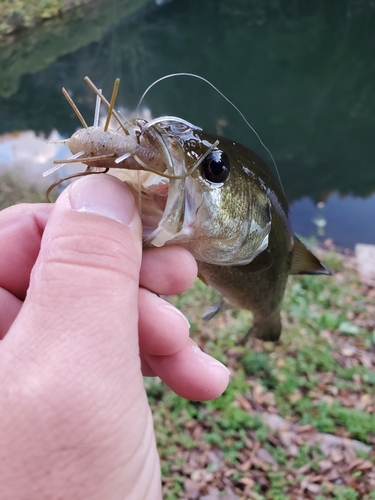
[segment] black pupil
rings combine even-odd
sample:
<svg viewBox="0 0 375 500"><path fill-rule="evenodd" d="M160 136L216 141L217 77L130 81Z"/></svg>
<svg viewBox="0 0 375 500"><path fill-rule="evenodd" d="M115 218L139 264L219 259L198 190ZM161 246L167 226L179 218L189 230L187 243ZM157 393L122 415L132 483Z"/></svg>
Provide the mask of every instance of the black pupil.
<svg viewBox="0 0 375 500"><path fill-rule="evenodd" d="M203 173L205 178L209 181L213 183L222 183L228 178L230 170L230 165L229 160L226 154L221 151L217 150L211 152L205 159L203 163Z"/></svg>

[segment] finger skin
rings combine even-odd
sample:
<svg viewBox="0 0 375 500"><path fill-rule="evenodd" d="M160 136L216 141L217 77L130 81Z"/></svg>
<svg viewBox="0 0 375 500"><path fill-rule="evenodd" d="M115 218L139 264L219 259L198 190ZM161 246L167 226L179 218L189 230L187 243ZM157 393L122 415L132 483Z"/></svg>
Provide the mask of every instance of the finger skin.
<svg viewBox="0 0 375 500"><path fill-rule="evenodd" d="M141 256L141 226L138 214L134 213L133 221L127 226L107 217L72 209L70 187L59 198L45 228L39 255L31 274L30 284L23 307L0 346L0 407L8 410L0 413L0 498L33 498L92 499L160 499L160 471L153 431L152 418L143 385L138 348L138 293ZM106 203L109 213L113 208L114 198L128 210L130 194L117 180L89 181L91 190L96 191L97 203ZM121 200L127 191L127 202Z"/></svg>
<svg viewBox="0 0 375 500"><path fill-rule="evenodd" d="M195 260L191 253L184 248L173 245L159 248L145 249L143 253L142 266L140 276L140 285L162 295L178 294L184 292L193 285L197 275L197 265Z"/></svg>
<svg viewBox="0 0 375 500"><path fill-rule="evenodd" d="M53 208L53 204L21 204L9 208L1 212L0 223L0 236L1 240L0 251L0 286L22 300L25 298L27 288L29 284L30 274L39 253L41 237L48 218Z"/></svg>
<svg viewBox="0 0 375 500"><path fill-rule="evenodd" d="M139 343L141 352L157 356L174 354L184 346L189 336L189 330L190 326L187 320L180 311L163 299L146 289L140 287L139 294Z"/></svg>
<svg viewBox="0 0 375 500"><path fill-rule="evenodd" d="M229 381L229 372L225 366L207 354L202 352L194 341L189 338L183 348L176 353L169 356L156 356L146 355L145 359L152 370L157 375L177 394L187 399L195 401L204 401L214 399L218 397L223 393L227 386Z"/></svg>
<svg viewBox="0 0 375 500"><path fill-rule="evenodd" d="M5 291L8 290L18 297L24 298L29 284L31 270L38 254L44 229L53 208L53 204L22 204L2 211L0 218L0 233L2 244L0 248L1 262L8 264L0 267L0 286L6 289L0 297L0 301L7 299L2 305L0 324L0 337L2 339L15 318L21 306L21 302L17 298L12 299ZM170 305L141 288L139 304L139 325L140 347L146 354L160 356L169 356L181 350L186 343L188 331L182 315ZM172 246L144 250L140 275L141 284L156 293L176 294L186 290L194 281L196 274L196 262L188 251L179 247ZM156 374L144 359L142 359L142 369L145 376L152 376ZM177 381L172 373L172 380ZM214 393L220 393L219 388ZM159 307L155 306L159 300ZM165 381L170 379L164 376Z"/></svg>
<svg viewBox="0 0 375 500"><path fill-rule="evenodd" d="M50 213L44 213L45 222L26 230L28 244L23 247L29 255L21 266L22 254L11 260L16 275L0 270L0 285L5 291L3 300L26 299L14 320L20 302L13 302L12 324L0 347L0 408L7 408L7 412L0 412L0 498L54 498L57 490L63 499L161 499L159 465L153 433L152 419L143 385L141 362L148 373L158 375L178 394L192 400L212 399L222 393L228 382L228 374L222 366L200 351L187 336L188 328L181 316L171 321L172 310L156 304L139 303L139 280L142 256L140 219L135 211L129 225L124 218L134 207L134 200L125 187L114 178L91 176L74 184L61 195ZM190 254L182 252L187 257L189 269L181 280L169 273L168 266L160 267L159 273L167 272L166 290L185 289L195 273ZM95 204L86 206L85 210L73 209L72 192L89 187L95 194ZM158 293L159 286L149 262L142 277L145 287ZM14 242L23 231L14 230L14 214L7 213L13 224L4 225L7 242ZM144 317L154 311L157 319L154 331L150 322L138 323L138 308ZM138 331L143 338L145 352L139 353ZM13 244L6 244L3 256L9 259ZM150 261L160 262L160 256L150 251ZM173 327L179 332L173 339ZM115 200L118 213L113 213Z"/></svg>
<svg viewBox="0 0 375 500"><path fill-rule="evenodd" d="M53 204L21 204L2 210L0 218L0 236L1 240L0 253L0 286L22 300L25 298L27 289L29 284L30 274L39 253L41 240L45 226L53 208ZM185 248L174 246L169 247L146 249L143 253L140 277L140 285L159 294L169 295L182 293L192 286L197 275L197 267L196 262L192 255Z"/></svg>
<svg viewBox="0 0 375 500"><path fill-rule="evenodd" d="M0 267L0 286L6 288L0 296L0 301L6 297L7 302L2 303L0 323L0 338L3 338L7 330L15 318L21 306L21 302L17 298L12 299L5 291L8 290L21 298L25 297L32 269L39 251L41 239L46 224L53 208L53 204L22 204L2 211L0 217L0 235L2 243L0 250L1 259L0 263L8 263ZM168 356L180 350L187 341L187 331L185 323L174 308L160 299L148 300L149 296L146 291L141 289L139 305L140 315L139 325L140 345L147 355ZM196 274L196 262L188 251L180 247L171 246L144 250L140 276L141 284L157 293L175 294L186 290L194 281ZM154 372L143 358L142 363L143 374L147 376L155 375ZM167 307L156 307L157 300Z"/></svg>
<svg viewBox="0 0 375 500"><path fill-rule="evenodd" d="M0 288L0 340L2 340L20 311L23 302L6 290Z"/></svg>

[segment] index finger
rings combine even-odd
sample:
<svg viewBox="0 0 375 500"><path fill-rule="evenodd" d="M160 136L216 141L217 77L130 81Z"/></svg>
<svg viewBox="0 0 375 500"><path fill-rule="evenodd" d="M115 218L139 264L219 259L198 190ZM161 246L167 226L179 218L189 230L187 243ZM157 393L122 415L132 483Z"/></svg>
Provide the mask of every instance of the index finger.
<svg viewBox="0 0 375 500"><path fill-rule="evenodd" d="M53 204L23 204L12 206L0 212L0 286L18 298L24 300L29 283L30 274L39 252L40 244L44 229L53 207Z"/></svg>

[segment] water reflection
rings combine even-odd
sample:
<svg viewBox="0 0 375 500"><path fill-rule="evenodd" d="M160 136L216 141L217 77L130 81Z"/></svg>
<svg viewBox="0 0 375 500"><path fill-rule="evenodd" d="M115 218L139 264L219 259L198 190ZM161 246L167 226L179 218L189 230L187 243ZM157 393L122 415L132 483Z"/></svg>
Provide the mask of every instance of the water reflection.
<svg viewBox="0 0 375 500"><path fill-rule="evenodd" d="M375 212L375 194L365 199L353 196L349 196L343 197L335 192L329 196L321 209L311 198L307 197L303 198L292 203L290 207L290 215L292 222L294 231L298 234L305 236L314 236L321 240L327 237L332 238L336 245L345 248L353 248L353 242L359 242L369 244L375 244L373 224L373 220ZM323 227L316 224L317 220L324 221Z"/></svg>
<svg viewBox="0 0 375 500"><path fill-rule="evenodd" d="M51 181L43 178L43 172L52 167L54 159L59 158L59 147L47 143L46 138L37 136L32 130L20 133L10 134L0 137L0 176L9 175L20 181L24 185L45 189L51 184ZM57 131L53 131L48 139L53 140L58 140L60 136Z"/></svg>
<svg viewBox="0 0 375 500"><path fill-rule="evenodd" d="M43 52L45 44L36 42L39 52L31 51L28 56L43 61L43 69L34 74L12 72L15 64L0 65L3 82L19 81L19 87L10 85L13 94L0 100L0 134L19 130L32 130L49 135L53 129L67 137L78 127L77 119L61 95L61 85L67 87L85 117L93 116L95 97L82 80L86 73L109 96L115 76L122 77L118 104L134 109L143 90L154 80L163 75L178 71L194 72L208 78L239 106L275 156L289 201L311 198L312 205L325 200L326 225L324 230L327 235L339 234L336 223L351 245L365 237L375 243L375 229L362 223L373 208L370 195L375 191L375 177L373 140L375 129L375 8L368 0L296 1L233 0L229 3L223 0L191 0L187 2L149 2L143 11L121 20L122 0L110 0L103 23L92 13L76 32L67 23L66 35L49 33L49 52ZM145 100L154 115L171 114L180 116L212 132L216 131L244 143L269 160L256 138L224 100L201 82L190 79L166 81L151 90ZM341 193L340 206L352 207L350 200L363 196L361 216L352 228L343 217L330 224L329 211L335 209L332 192ZM291 209L297 225L305 212L303 224L315 234L316 228L311 221L318 216L295 203L300 211ZM73 47L69 39L75 32L74 51L61 57L61 45ZM60 46L53 61L51 46ZM117 17L121 21L110 26L109 20Z"/></svg>

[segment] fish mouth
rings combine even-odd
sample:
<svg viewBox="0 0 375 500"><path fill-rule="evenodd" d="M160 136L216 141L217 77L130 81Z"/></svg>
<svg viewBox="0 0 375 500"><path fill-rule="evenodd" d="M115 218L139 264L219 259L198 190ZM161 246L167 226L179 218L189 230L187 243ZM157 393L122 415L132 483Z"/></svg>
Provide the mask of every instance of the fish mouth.
<svg viewBox="0 0 375 500"><path fill-rule="evenodd" d="M164 178L153 173L149 173L145 171L127 171L120 177L130 189L138 206L139 211L141 218L143 230L143 239L145 247L151 245L160 232L158 228L166 214L166 210L170 196L170 186L169 179Z"/></svg>
<svg viewBox="0 0 375 500"><path fill-rule="evenodd" d="M195 207L194 198L185 179L166 179L156 174L143 171L121 171L121 178L130 189L138 206L143 228L143 245L147 247L152 246L159 247L176 241L180 243L187 239L192 233L195 216Z"/></svg>
<svg viewBox="0 0 375 500"><path fill-rule="evenodd" d="M155 234L164 216L169 196L169 179L164 178L155 174L144 171L130 172L130 178L124 181L131 190L137 204L141 218L143 230L143 239L145 246L151 245L156 235Z"/></svg>
<svg viewBox="0 0 375 500"><path fill-rule="evenodd" d="M124 169L118 176L129 186L138 204L143 226L143 238L144 246L153 246L160 247L168 243L189 244L193 235L196 223L197 212L203 201L194 173L206 157L217 145L219 141L207 145L206 151L197 156L191 157L191 144L200 140L199 135L202 129L183 119L171 116L164 116L147 122L142 126L139 138L139 143L145 159L141 161L139 157L135 158L138 163L138 170L126 169L127 159L123 163ZM148 157L151 164L147 164Z"/></svg>
<svg viewBox="0 0 375 500"><path fill-rule="evenodd" d="M184 152L180 144L176 149L176 142L174 142L173 157L170 153L171 138L159 130L157 135L159 143L163 140L162 149L165 153L160 155L160 163L164 163L164 170L159 173L148 171L146 163L143 170L135 170L122 169L112 173L123 180L130 189L138 206L143 228L143 243L145 247L153 246L160 247L176 239L180 242L192 234L192 227L195 217L195 206L191 180L188 178Z"/></svg>

